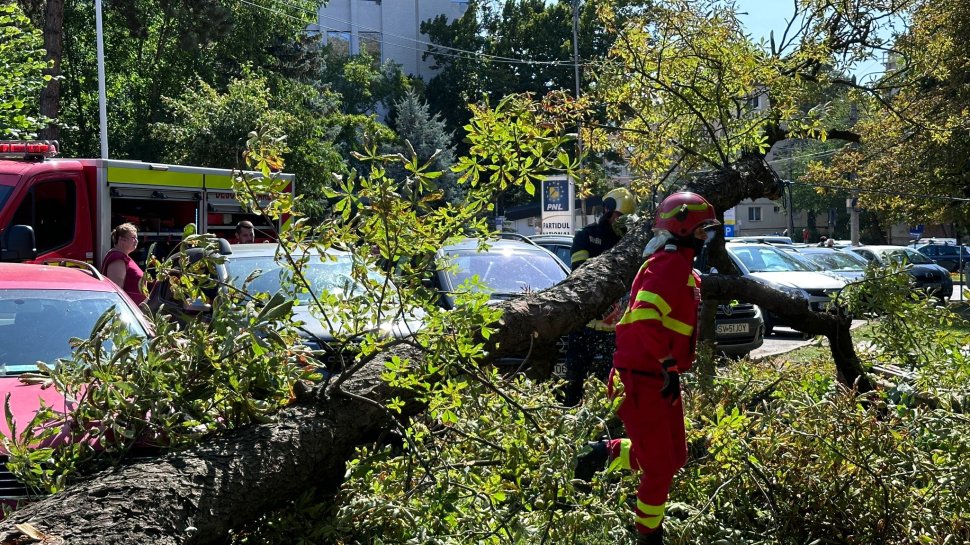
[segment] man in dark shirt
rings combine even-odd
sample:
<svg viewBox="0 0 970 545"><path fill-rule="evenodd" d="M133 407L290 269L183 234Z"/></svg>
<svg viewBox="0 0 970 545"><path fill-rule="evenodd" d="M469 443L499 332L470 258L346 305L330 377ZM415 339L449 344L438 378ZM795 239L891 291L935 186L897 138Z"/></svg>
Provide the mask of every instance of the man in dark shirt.
<svg viewBox="0 0 970 545"><path fill-rule="evenodd" d="M565 404L571 406L578 404L582 397L584 380L590 372L604 381L612 365L611 359L615 346L614 329L624 307L618 302L601 317L590 322L581 329L570 334L566 354L566 379ZM571 268L575 271L589 259L596 257L610 249L618 242L623 233L618 219L625 214L632 214L636 207L636 199L627 188L617 188L607 193L603 200L603 213L596 223L587 226L575 233L571 253ZM594 359L600 355L601 365L594 365Z"/></svg>

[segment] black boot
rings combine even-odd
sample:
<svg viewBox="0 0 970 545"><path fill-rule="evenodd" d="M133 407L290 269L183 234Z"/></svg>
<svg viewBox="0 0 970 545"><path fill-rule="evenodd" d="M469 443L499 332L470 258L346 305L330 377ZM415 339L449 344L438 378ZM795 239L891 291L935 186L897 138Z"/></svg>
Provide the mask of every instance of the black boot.
<svg viewBox="0 0 970 545"><path fill-rule="evenodd" d="M588 482L592 481L593 476L598 472L604 470L609 457L609 452L606 440L601 440L588 443L585 452L578 457L574 474L575 478Z"/></svg>
<svg viewBox="0 0 970 545"><path fill-rule="evenodd" d="M664 545L663 528L661 527L655 531L647 534L640 533L638 536L637 545Z"/></svg>

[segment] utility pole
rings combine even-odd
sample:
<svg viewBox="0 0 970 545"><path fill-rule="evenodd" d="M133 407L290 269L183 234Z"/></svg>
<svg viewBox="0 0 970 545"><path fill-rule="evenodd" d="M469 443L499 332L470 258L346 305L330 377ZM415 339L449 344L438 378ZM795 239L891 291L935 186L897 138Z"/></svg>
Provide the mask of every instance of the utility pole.
<svg viewBox="0 0 970 545"><path fill-rule="evenodd" d="M101 0L95 0L96 24L96 44L98 77L100 130L101 158L108 159L108 144L105 79L103 39L102 10L102 4Z"/></svg>
<svg viewBox="0 0 970 545"><path fill-rule="evenodd" d="M859 212L860 210L858 206L858 192L852 191L852 197L847 201L850 205L850 237L852 246L858 246L860 241ZM850 175L850 180L854 181L855 175Z"/></svg>
<svg viewBox="0 0 970 545"><path fill-rule="evenodd" d="M794 237L793 197L792 195L793 183L790 179L785 181L787 188L787 203L786 205L788 213L788 229L789 237Z"/></svg>
<svg viewBox="0 0 970 545"><path fill-rule="evenodd" d="M579 59L579 45L578 41L579 23L579 10L580 0L572 0L572 21L573 53L575 88L575 96L577 100L581 97L581 77ZM579 169L581 173L583 169L583 145L581 124L577 121L577 153L579 160ZM581 198L581 204L582 226L579 221L575 223L577 229L585 226L587 221L586 198ZM574 203L569 203L570 209Z"/></svg>

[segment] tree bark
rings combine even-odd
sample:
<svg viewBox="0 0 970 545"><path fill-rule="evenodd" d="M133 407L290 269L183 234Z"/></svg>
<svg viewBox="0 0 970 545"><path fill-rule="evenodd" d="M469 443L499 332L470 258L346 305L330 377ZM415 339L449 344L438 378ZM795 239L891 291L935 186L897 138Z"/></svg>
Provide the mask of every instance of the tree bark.
<svg viewBox="0 0 970 545"><path fill-rule="evenodd" d="M43 29L44 45L47 52L47 60L51 62L51 66L44 70L44 74L51 76L46 87L41 91L40 102L40 114L55 121L59 116L61 80L60 76L63 47L63 34L64 0L47 0ZM49 140L60 140L60 128L56 123L51 123L39 132L39 138Z"/></svg>
<svg viewBox="0 0 970 545"><path fill-rule="evenodd" d="M326 389L298 390L295 404L280 414L276 423L254 426L218 435L191 449L101 472L55 495L19 509L0 524L0 544L16 543L25 536L15 525L26 524L47 536L51 544L60 540L73 545L153 542L159 545L223 543L228 532L286 504L310 487L333 491L342 481L345 464L356 448L396 426L382 404L396 395L407 402L400 417L405 419L424 410L408 393L390 389L380 378L386 360L394 356L415 360L423 356L416 348L397 346L374 359L343 384L343 390L354 395L328 394ZM487 359L525 353L537 342L553 340L588 322L623 295L642 262L641 252L651 233L643 219L611 251L593 259L554 288L501 304L504 311L500 327L487 342ZM826 335L830 339L838 373L843 382L864 391L873 388L854 352L846 316L811 312L806 303L748 279L721 274L708 276L703 285L703 295L713 300L738 299L755 303L797 324L807 333ZM720 211L756 194L757 182L748 182L743 165L738 171L722 174L735 180L739 187L720 193L708 193ZM760 170L758 160L747 165ZM761 188L771 189L770 181Z"/></svg>

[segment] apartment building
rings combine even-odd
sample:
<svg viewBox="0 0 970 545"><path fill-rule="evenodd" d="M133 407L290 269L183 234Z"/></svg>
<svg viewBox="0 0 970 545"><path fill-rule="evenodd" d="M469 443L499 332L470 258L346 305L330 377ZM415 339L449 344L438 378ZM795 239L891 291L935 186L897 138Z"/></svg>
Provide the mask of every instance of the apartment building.
<svg viewBox="0 0 970 545"><path fill-rule="evenodd" d="M389 59L401 65L406 73L428 80L434 75L431 59L422 60L423 53L427 51L429 39L420 32L421 23L442 14L452 20L461 16L467 8L468 0L330 0L317 12L322 42L333 46L336 51L352 55L367 53L383 61Z"/></svg>

